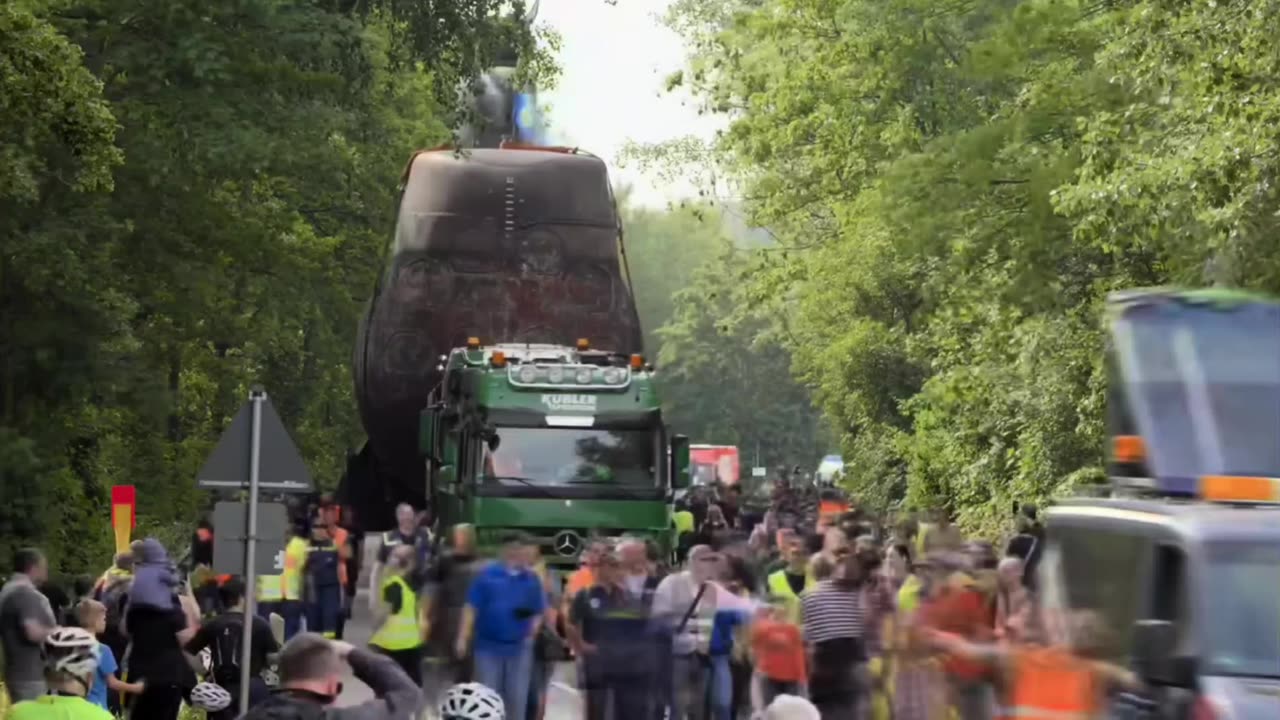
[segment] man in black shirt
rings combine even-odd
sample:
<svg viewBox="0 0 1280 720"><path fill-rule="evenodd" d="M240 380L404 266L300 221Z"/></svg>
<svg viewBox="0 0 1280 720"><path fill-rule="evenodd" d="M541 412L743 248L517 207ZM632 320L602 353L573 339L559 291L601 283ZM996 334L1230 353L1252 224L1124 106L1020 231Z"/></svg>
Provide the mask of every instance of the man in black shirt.
<svg viewBox="0 0 1280 720"><path fill-rule="evenodd" d="M1035 589L1036 570L1043 546L1044 536L1044 529L1038 518L1038 508L1032 504L1023 504L1019 510L1017 524L1017 535L1011 538L1006 548L1005 555L1023 560L1024 564L1024 586Z"/></svg>
<svg viewBox="0 0 1280 720"><path fill-rule="evenodd" d="M123 630L129 641L127 654L128 681L144 683L143 693L132 698L131 717L159 720L177 720L184 698L196 684L196 676L181 646L193 636L199 623L199 608L189 589L184 587L171 608L163 609L135 604L131 598L125 612Z"/></svg>
<svg viewBox="0 0 1280 720"><path fill-rule="evenodd" d="M425 590L423 595L428 619L428 635L426 647L427 664L423 676L429 703L441 691L453 684L468 682L471 675L470 660L456 658L454 648L469 588L480 565L475 553L474 527L464 524L453 528L450 549L438 557L424 577Z"/></svg>
<svg viewBox="0 0 1280 720"><path fill-rule="evenodd" d="M234 701L232 706L221 712L210 714L209 720L230 720L245 710L238 707L240 692L245 600L245 586L239 578L232 578L219 589L221 602L227 610L199 628L184 649L191 654L197 654L206 647L210 648L212 663L211 674L214 682L228 690ZM279 646L267 621L255 615L253 619L250 664L250 706L256 705L268 696L268 689L261 677L262 670L270 665L271 657L279 652Z"/></svg>

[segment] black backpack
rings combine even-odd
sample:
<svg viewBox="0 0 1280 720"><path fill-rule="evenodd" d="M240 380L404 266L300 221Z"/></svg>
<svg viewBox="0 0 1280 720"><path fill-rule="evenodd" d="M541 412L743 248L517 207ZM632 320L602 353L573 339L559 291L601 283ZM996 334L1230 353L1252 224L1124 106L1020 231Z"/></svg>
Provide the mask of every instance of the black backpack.
<svg viewBox="0 0 1280 720"><path fill-rule="evenodd" d="M239 664L242 652L243 622L236 618L221 624L217 634L210 643L211 671L214 681L223 686L239 684L241 672Z"/></svg>
<svg viewBox="0 0 1280 720"><path fill-rule="evenodd" d="M100 602L105 606L107 629L118 628L123 619L128 597L129 581L118 581L104 589L101 595Z"/></svg>

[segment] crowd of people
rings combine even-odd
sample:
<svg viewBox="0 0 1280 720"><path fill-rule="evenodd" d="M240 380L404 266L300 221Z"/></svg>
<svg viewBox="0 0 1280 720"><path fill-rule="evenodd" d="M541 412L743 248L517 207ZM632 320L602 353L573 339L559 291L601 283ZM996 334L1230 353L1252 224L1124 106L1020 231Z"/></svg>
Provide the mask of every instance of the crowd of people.
<svg viewBox="0 0 1280 720"><path fill-rule="evenodd" d="M649 537L596 538L583 549L580 566L561 583L540 558L538 544L517 532L503 539L497 558L480 560L472 527L459 525L436 542L411 506L397 509L398 527L381 537L368 595L375 627L367 649L340 640L360 572L351 534L340 535L336 509L324 504L309 511L285 550L285 570L277 577L259 578L246 706L241 708L245 586L236 576L185 582L159 541L136 541L97 581L80 582L63 609L42 592L48 565L36 550L21 551L0 597L0 632L5 658L5 683L17 720L50 716L27 709L67 704L70 718L99 718L124 710L143 720L175 720L184 701L207 710L211 720L311 717L339 696L344 664L376 693L374 701L329 715L370 720L433 709L445 720L544 720L553 665L567 656L574 660L585 720L891 720L986 720L997 717L1093 717L1109 687L1135 684L1129 673L1102 661L1105 634L1091 615L1047 612L1037 600L1033 577L1043 538L1034 507L1020 508L1018 533L1000 553L989 544L966 541L944 513L885 521L852 508L836 494L807 496L782 483L762 512L742 508L738 492L692 494L676 511L680 541L670 554ZM202 567L205 536L198 534L193 561Z"/></svg>

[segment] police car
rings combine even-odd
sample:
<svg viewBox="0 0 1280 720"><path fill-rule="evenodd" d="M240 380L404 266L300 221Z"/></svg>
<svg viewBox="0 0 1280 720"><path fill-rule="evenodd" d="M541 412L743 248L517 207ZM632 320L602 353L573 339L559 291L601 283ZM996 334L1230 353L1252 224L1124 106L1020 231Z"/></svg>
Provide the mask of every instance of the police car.
<svg viewBox="0 0 1280 720"><path fill-rule="evenodd" d="M1109 298L1108 409L1110 487L1105 497L1077 498L1054 505L1046 514L1047 537L1039 572L1045 606L1097 611L1111 632L1110 658L1133 668L1149 688L1141 697L1124 697L1112 708L1114 716L1206 720L1274 720L1280 717L1280 304L1265 298L1235 293L1154 290L1123 293Z"/></svg>

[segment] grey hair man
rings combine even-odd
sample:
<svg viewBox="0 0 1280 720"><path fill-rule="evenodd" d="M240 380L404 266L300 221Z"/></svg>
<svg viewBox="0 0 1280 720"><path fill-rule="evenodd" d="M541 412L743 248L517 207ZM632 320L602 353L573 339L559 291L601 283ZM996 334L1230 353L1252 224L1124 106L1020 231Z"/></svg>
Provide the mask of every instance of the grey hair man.
<svg viewBox="0 0 1280 720"><path fill-rule="evenodd" d="M706 544L690 548L687 570L669 575L659 583L654 594L651 613L655 620L667 623L672 634L672 658L664 684L668 685L667 702L672 717L705 720L705 708L701 699L705 697L709 675L699 658L707 652L719 592L715 582L722 575L724 564L723 556Z"/></svg>
<svg viewBox="0 0 1280 720"><path fill-rule="evenodd" d="M419 524L419 516L412 506L404 502L396 507L396 528L382 534L374 565L370 574L369 599L371 612L377 610L381 585L383 581L382 572L395 548L402 545L412 546L415 552L414 566L418 568L429 568L431 541L430 533Z"/></svg>
<svg viewBox="0 0 1280 720"><path fill-rule="evenodd" d="M638 597L642 595L652 575L652 569L648 555L648 546L642 538L624 537L617 546L616 554L621 566L623 584L631 596Z"/></svg>

